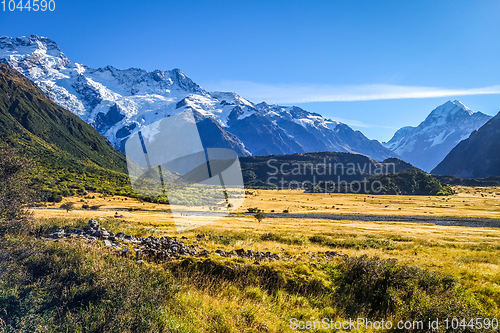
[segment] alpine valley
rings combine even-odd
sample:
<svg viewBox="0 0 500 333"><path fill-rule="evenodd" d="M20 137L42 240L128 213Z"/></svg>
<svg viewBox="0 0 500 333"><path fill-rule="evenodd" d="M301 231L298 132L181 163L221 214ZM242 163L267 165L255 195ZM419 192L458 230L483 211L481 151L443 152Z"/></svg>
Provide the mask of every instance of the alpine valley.
<svg viewBox="0 0 500 333"><path fill-rule="evenodd" d="M73 112L103 135L119 150L124 150L124 143L131 134L143 127L169 116L191 109L194 113L201 138L205 146L225 147L235 150L240 156L301 153L326 151L360 153L378 161L399 156L376 140L370 140L359 131L355 131L345 124L325 118L318 114L308 112L298 107L273 105L263 102L256 104L232 92L208 92L191 80L177 68L169 71L156 70L152 72L135 68L121 70L110 66L96 69L69 60L55 42L47 38L34 35L20 38L0 37L0 60L20 72L33 81L57 104Z"/></svg>

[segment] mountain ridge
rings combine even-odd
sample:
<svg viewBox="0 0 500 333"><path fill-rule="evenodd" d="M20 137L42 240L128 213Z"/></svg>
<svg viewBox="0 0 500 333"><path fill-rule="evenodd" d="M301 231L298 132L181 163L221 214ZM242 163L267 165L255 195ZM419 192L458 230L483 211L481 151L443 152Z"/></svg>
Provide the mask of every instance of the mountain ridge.
<svg viewBox="0 0 500 333"><path fill-rule="evenodd" d="M188 110L198 112L201 116L215 119L220 125L217 131L204 134L218 137L217 141L225 147L236 147L241 157L247 154L266 154L301 153L319 151L333 151L359 153L378 160L398 156L377 141L366 138L361 132L352 130L349 126L306 111L298 107L272 106L263 103L255 104L234 93L228 92L208 92L194 82L178 69L167 71L156 70L151 72L135 68L120 70L111 66L95 69L73 62L67 58L54 41L33 35L28 37L16 38L0 37L0 59L33 80L53 101L71 111L96 128L117 148L122 150L125 141L131 133L168 116ZM259 143L255 141L257 132L263 136Z"/></svg>

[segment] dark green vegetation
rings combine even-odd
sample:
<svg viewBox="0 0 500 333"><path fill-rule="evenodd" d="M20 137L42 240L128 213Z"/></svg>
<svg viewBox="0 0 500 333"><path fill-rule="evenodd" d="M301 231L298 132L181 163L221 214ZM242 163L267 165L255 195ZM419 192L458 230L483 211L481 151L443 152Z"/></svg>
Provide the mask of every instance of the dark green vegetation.
<svg viewBox="0 0 500 333"><path fill-rule="evenodd" d="M455 186L455 185L470 186L474 186L478 187L483 186L483 187L490 186L500 186L500 176L493 176L485 178L461 178L454 176L445 176L433 174L432 176L444 184Z"/></svg>
<svg viewBox="0 0 500 333"><path fill-rule="evenodd" d="M277 188L288 188L293 181L301 183L308 182L318 183L321 182L360 181L371 175L389 173L400 172L412 167L410 164L395 158L388 158L382 162L378 162L363 155L358 154L331 152L320 152L316 153L305 153L289 155L280 155L258 156L240 157L240 161L242 169L245 186L247 188ZM294 184L290 186L294 189Z"/></svg>
<svg viewBox="0 0 500 333"><path fill-rule="evenodd" d="M368 179L371 187L371 183L377 181L382 184L382 188L379 194L398 195L450 195L454 194L453 189L448 186L444 185L430 175L420 169L412 168L399 173L393 174L372 176Z"/></svg>
<svg viewBox="0 0 500 333"><path fill-rule="evenodd" d="M346 193L375 194L388 195L450 195L454 194L454 190L450 187L443 184L432 176L421 170L416 168L411 168L397 173L389 174L372 175L363 180L359 181L341 183L331 183L325 182L316 184L308 188L306 192L319 193L333 193L331 192Z"/></svg>
<svg viewBox="0 0 500 333"><path fill-rule="evenodd" d="M444 159L444 160L433 169L432 173L443 175L452 175L457 177L470 178L483 178L493 176L500 176L500 112L498 114L476 131L475 131L466 139L457 144Z"/></svg>

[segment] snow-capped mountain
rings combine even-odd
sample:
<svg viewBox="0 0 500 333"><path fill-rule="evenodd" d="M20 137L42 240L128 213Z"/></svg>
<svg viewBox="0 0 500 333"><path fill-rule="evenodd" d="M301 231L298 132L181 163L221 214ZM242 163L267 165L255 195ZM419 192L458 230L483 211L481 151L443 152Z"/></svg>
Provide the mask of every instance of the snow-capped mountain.
<svg viewBox="0 0 500 333"><path fill-rule="evenodd" d="M478 112L473 112L467 106L456 100L447 102L433 110L424 121L416 127L407 126L398 130L390 141L383 144L388 148L395 152L406 161L428 172L438 165L444 158L459 142L468 138L471 133L479 128L489 120L491 116Z"/></svg>
<svg viewBox="0 0 500 333"><path fill-rule="evenodd" d="M350 152L363 154L377 160L383 160L397 155L377 141L366 138L361 132L353 130L347 125L327 119L318 114L311 113L297 107L285 107L263 103L255 104L232 92L208 92L192 81L178 69L167 71L156 70L152 72L135 68L121 70L110 66L95 69L69 60L53 40L33 35L19 38L0 37L0 60L34 81L53 101L71 111L93 126L117 148L123 150L125 140L134 132L161 119L190 109L194 112L202 141L206 144L234 149L241 156L247 155L282 154L322 151Z"/></svg>
<svg viewBox="0 0 500 333"><path fill-rule="evenodd" d="M470 135L467 139L460 142L444 159L432 172L441 175L452 175L464 178L480 178L494 176L500 176L500 154L498 153L500 148L500 111L499 113Z"/></svg>

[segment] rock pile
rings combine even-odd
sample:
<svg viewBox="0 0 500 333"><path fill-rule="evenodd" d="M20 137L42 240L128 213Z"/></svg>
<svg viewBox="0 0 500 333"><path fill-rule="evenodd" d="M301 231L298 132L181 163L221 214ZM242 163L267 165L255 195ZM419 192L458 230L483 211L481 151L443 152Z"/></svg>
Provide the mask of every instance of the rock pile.
<svg viewBox="0 0 500 333"><path fill-rule="evenodd" d="M91 219L86 227L67 232L61 229L49 235L49 239L74 238L79 238L91 241L102 240L105 246L113 248L116 254L124 256L134 256L132 249L134 249L136 259L141 263L145 259L152 261L162 261L181 256L207 256L212 253L218 256L231 258L238 257L253 260L257 263L261 261L290 260L289 256L281 256L275 253L240 249L229 251L217 250L212 252L202 248L197 245L187 245L181 240L177 240L176 237L167 237L165 236L160 238L151 236L146 238L137 238L121 232L116 234L103 228L99 225L98 221ZM347 255L339 254L333 251L327 251L324 257L341 257ZM195 237L198 242L208 238L204 235L200 234ZM181 239L188 239L184 235ZM314 255L310 258L315 258Z"/></svg>

